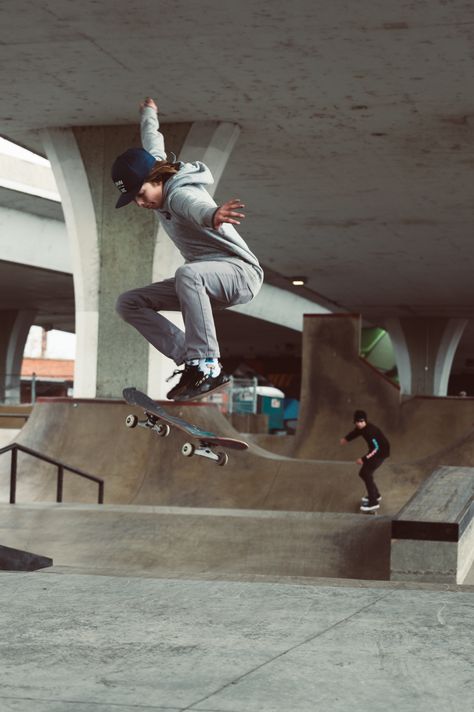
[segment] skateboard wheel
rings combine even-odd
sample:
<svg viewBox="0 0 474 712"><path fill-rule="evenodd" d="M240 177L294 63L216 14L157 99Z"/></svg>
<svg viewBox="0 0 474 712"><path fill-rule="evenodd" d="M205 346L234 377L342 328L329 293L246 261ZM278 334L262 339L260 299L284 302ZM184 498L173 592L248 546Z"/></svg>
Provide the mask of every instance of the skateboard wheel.
<svg viewBox="0 0 474 712"><path fill-rule="evenodd" d="M161 423L156 426L156 430L157 434L161 437L167 437L170 433L170 426L166 423Z"/></svg>
<svg viewBox="0 0 474 712"><path fill-rule="evenodd" d="M134 428L137 426L138 422L138 417L135 415L129 414L126 418L125 423L128 428Z"/></svg>
<svg viewBox="0 0 474 712"><path fill-rule="evenodd" d="M218 454L217 452L218 457L217 464L220 466L225 466L227 463L229 458L228 457L227 453L223 452L219 452Z"/></svg>
<svg viewBox="0 0 474 712"><path fill-rule="evenodd" d="M191 443L185 443L182 447L182 451L181 449L182 454L186 457L191 457L194 453L195 448L194 447Z"/></svg>

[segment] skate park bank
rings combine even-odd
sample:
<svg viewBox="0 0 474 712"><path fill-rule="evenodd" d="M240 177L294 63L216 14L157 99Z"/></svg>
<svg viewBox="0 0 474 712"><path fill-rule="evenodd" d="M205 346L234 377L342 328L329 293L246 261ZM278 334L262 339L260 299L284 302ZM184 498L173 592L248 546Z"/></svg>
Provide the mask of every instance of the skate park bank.
<svg viewBox="0 0 474 712"><path fill-rule="evenodd" d="M127 429L124 422L131 408L119 400L49 399L38 402L14 442L105 481L105 507L97 507L97 485L66 473L62 488L64 505L53 504L56 490L54 467L18 452L17 503L4 517L3 545L26 551L33 536L26 523L31 520L35 541L40 543L43 531L46 549L36 552L54 559L55 565L91 566L92 562L75 532L96 531L95 539L104 545L93 547L98 568L114 570L113 557L120 554L105 529L107 511L112 533L119 526L114 521L128 521L120 555L127 561L126 546L143 552L143 561L135 553L134 570L171 571L179 573L298 576L387 580L396 577L415 581L461 583L469 574L472 562L472 503L474 470L470 469L474 427L474 402L470 399L434 398L401 399L397 388L358 357L357 342L360 325L357 316L307 317L304 328L301 415L289 456L282 456L252 443L246 452L232 453L228 464L222 468L200 457L184 458L180 451L186 436L173 430L165 439L143 429ZM392 457L383 466L377 479L384 498L379 515L366 517L359 513L360 494L356 477L357 444L342 452L336 443L349 426L354 408L361 407L391 435ZM204 403L166 404L169 411L204 429L230 438L239 436L216 406ZM5 452L0 458L3 503L8 501L9 457ZM390 560L394 547L399 554L392 577ZM75 526L66 526L65 506ZM30 517L24 515L28 504L34 505Z"/></svg>

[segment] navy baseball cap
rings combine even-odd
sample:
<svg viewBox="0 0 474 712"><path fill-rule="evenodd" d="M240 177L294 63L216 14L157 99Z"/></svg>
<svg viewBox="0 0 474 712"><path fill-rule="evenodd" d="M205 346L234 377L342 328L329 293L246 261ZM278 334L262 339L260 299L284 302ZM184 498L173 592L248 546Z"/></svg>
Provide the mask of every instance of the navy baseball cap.
<svg viewBox="0 0 474 712"><path fill-rule="evenodd" d="M132 148L117 157L112 167L112 179L116 186L122 194L114 207L119 208L125 206L134 200L142 185L146 180L157 160L155 157L143 148Z"/></svg>

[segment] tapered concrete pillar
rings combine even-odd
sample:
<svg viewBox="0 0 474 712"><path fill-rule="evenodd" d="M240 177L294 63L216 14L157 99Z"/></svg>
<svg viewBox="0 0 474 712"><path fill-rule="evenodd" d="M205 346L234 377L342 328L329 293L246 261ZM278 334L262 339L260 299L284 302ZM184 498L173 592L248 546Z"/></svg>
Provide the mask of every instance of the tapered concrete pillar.
<svg viewBox="0 0 474 712"><path fill-rule="evenodd" d="M1 310L0 315L0 402L13 403L20 403L21 368L24 350L30 327L34 323L35 311L25 310Z"/></svg>
<svg viewBox="0 0 474 712"><path fill-rule="evenodd" d="M398 371L401 390L403 394L445 396L447 392L448 381L455 353L466 324L468 320L462 319L434 318L405 318L387 320L386 327L393 344Z"/></svg>

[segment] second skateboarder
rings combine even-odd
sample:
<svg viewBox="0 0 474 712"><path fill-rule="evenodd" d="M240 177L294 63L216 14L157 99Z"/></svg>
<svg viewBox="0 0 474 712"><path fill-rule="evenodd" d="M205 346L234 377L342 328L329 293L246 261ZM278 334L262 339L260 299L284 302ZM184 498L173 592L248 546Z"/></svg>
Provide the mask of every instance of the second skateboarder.
<svg viewBox="0 0 474 712"><path fill-rule="evenodd" d="M340 440L341 446L352 440L362 435L368 446L369 450L367 454L362 457L357 459L357 464L362 465L359 475L366 485L367 491L367 497L362 497L361 511L368 512L374 511L378 509L382 498L373 477L375 471L381 466L384 461L390 454L390 444L388 440L381 430L376 426L368 422L366 413L362 410L356 410L354 414L354 422L355 428Z"/></svg>

